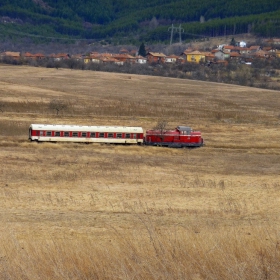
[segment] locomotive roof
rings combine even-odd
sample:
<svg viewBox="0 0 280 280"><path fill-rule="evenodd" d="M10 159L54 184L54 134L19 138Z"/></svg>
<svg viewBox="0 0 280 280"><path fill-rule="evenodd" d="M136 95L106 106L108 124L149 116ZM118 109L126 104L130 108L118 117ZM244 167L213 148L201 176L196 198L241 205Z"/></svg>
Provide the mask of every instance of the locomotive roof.
<svg viewBox="0 0 280 280"><path fill-rule="evenodd" d="M185 126L179 126L176 128L180 131L191 131L192 130L191 127Z"/></svg>
<svg viewBox="0 0 280 280"><path fill-rule="evenodd" d="M90 132L88 131L97 132L114 132L119 133L117 132L130 133L143 133L143 128L141 127L134 127L114 126L88 126L68 125L60 125L40 124L32 124L31 123L30 128L34 130L40 130L61 131L79 131Z"/></svg>

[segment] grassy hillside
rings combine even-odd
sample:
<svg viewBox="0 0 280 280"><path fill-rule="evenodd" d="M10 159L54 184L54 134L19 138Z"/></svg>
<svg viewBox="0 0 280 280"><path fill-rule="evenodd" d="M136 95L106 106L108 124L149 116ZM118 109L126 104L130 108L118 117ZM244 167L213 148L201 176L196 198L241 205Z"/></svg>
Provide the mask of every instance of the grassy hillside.
<svg viewBox="0 0 280 280"><path fill-rule="evenodd" d="M67 279L144 279L183 279L200 280L204 279L233 280L279 279L280 267L280 213L279 204L280 188L279 173L280 167L279 92L249 87L169 78L64 69L49 69L38 67L0 65L0 149L0 238L0 274L3 279L28 279L32 280ZM159 119L167 119L171 128L177 125L188 125L202 132L206 146L198 149L172 149L157 147L63 143L32 143L27 140L30 123L59 124L141 126L146 130L155 126ZM58 115L48 105L54 97L65 101L69 106Z"/></svg>
<svg viewBox="0 0 280 280"><path fill-rule="evenodd" d="M133 0L127 1L115 0L97 1L79 0L81 1L65 0L58 1L52 0L10 0L3 0L0 5L0 13L1 21L0 30L3 36L26 36L30 34L38 36L51 36L55 37L68 36L72 38L81 38L104 39L110 37L113 41L124 40L131 41L135 40L156 41L168 41L170 34L167 29L172 23L177 26L181 23L184 30L183 40L199 36L208 36L229 35L247 32L252 32L264 36L276 36L280 34L279 16L280 12L280 2L276 0L266 0L257 2L252 0L241 1L237 0L230 1L222 0L203 0L198 2L194 0L153 0L141 2Z"/></svg>

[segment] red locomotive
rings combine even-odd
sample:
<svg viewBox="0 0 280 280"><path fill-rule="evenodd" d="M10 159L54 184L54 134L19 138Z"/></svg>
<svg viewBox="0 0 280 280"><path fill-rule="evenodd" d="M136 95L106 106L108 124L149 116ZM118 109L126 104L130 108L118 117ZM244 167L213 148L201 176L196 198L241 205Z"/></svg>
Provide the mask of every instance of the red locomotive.
<svg viewBox="0 0 280 280"><path fill-rule="evenodd" d="M174 130L147 130L145 135L142 127L130 127L108 126L88 126L66 125L31 124L29 128L29 138L31 141L46 142L75 142L96 143L129 144L140 144L156 146L163 146L180 148L183 147L198 147L203 146L203 139L200 132L194 131L189 127L185 126L179 126Z"/></svg>
<svg viewBox="0 0 280 280"><path fill-rule="evenodd" d="M203 146L203 139L201 136L201 132L197 131L192 131L191 127L183 126L179 126L174 130L147 130L146 132L145 141L145 145L162 146L181 148L184 147L198 147Z"/></svg>

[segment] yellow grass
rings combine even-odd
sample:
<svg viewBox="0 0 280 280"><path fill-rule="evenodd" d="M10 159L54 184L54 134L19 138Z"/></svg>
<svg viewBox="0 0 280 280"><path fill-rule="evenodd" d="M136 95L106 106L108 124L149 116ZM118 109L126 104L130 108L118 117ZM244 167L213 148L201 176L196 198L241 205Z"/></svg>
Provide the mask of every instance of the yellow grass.
<svg viewBox="0 0 280 280"><path fill-rule="evenodd" d="M98 72L62 70L0 65L0 101L5 105L0 113L0 217L1 221L0 238L0 274L3 279L279 279L280 268L279 245L279 207L280 183L278 178L280 169L279 92L229 85L155 77L128 75ZM188 125L202 132L207 146L197 149L172 149L155 147L62 143L32 143L27 141L29 124L34 123L141 126L145 129L153 128L159 119L168 119L170 128L180 125ZM62 98L69 107L59 115L49 109L48 104L52 98Z"/></svg>

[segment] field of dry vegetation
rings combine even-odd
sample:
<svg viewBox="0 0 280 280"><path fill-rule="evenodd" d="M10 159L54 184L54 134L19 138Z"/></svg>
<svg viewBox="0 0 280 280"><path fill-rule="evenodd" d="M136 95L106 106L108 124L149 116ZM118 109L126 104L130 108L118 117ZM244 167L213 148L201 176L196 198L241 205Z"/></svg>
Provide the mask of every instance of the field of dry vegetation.
<svg viewBox="0 0 280 280"><path fill-rule="evenodd" d="M280 279L280 273L280 129L280 92L222 84L157 77L61 69L52 69L18 66L0 65L0 222L0 279L220 279ZM153 128L158 121L167 119L170 129L180 125L187 125L202 132L206 146L198 149L174 149L155 147L89 144L32 143L28 141L28 128L31 123L60 124L141 126L145 129ZM52 99L58 99L68 105L58 115L48 107Z"/></svg>

